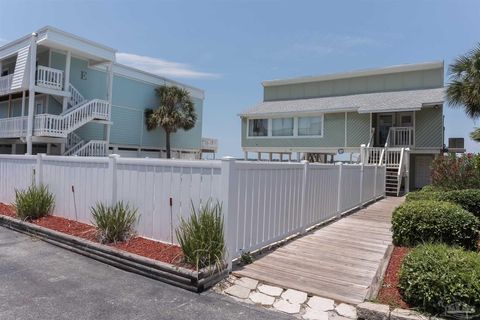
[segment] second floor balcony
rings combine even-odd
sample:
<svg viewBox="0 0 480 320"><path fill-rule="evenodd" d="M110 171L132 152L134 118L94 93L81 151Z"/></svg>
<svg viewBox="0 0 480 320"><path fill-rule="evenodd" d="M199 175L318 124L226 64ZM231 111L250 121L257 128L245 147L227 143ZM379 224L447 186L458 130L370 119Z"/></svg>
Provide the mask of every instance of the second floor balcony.
<svg viewBox="0 0 480 320"><path fill-rule="evenodd" d="M64 88L64 71L40 65L36 68L35 82L36 86L45 88L50 89L62 91ZM0 77L0 95L8 94L24 90L16 84L17 81L21 83L24 81L22 75L15 75L15 73L14 73Z"/></svg>

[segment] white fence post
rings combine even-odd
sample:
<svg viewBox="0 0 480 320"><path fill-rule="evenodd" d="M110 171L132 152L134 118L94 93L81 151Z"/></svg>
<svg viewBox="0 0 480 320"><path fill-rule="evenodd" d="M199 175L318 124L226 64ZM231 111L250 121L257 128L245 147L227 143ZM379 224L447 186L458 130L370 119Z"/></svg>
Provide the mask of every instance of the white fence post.
<svg viewBox="0 0 480 320"><path fill-rule="evenodd" d="M111 205L113 206L116 204L117 200L117 189L118 191L117 184L117 161L120 156L116 154L110 154L109 157L108 168L110 176L111 186Z"/></svg>
<svg viewBox="0 0 480 320"><path fill-rule="evenodd" d="M342 178L343 164L341 161L338 166L339 166L338 186L337 199L337 217L340 217L341 215L342 201L341 203L342 197L341 193L342 187Z"/></svg>
<svg viewBox="0 0 480 320"><path fill-rule="evenodd" d="M221 171L221 196L224 224L224 236L226 248L226 258L228 265L228 270L232 270L232 261L235 257L235 245L236 237L235 228L236 226L234 205L235 193L235 187L237 183L237 174L235 158L227 156L222 158Z"/></svg>
<svg viewBox="0 0 480 320"><path fill-rule="evenodd" d="M362 162L360 168L360 194L359 207L363 207L363 195L364 187L363 189L364 173L364 162Z"/></svg>
<svg viewBox="0 0 480 320"><path fill-rule="evenodd" d="M37 187L41 185L42 185L43 179L43 160L44 154L37 154L36 172L35 177L35 184Z"/></svg>
<svg viewBox="0 0 480 320"><path fill-rule="evenodd" d="M373 191L374 189L373 199L376 200L378 196L377 188L377 184L378 176L377 178L378 168L378 164L375 165L374 174L374 187Z"/></svg>
<svg viewBox="0 0 480 320"><path fill-rule="evenodd" d="M306 232L308 225L306 222L306 202L307 196L306 198L308 176L309 164L310 163L306 160L302 160L301 162L303 165L303 172L302 185L301 206L301 214L300 219L301 231L299 232L303 233Z"/></svg>

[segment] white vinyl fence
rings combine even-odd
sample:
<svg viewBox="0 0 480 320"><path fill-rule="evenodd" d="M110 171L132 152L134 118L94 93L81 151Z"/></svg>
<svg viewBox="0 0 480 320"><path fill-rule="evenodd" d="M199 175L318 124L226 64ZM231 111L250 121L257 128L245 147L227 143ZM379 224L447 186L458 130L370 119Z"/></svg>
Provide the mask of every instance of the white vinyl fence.
<svg viewBox="0 0 480 320"><path fill-rule="evenodd" d="M91 222L90 208L99 202L111 204L121 200L137 208L140 216L137 227L139 235L165 242L176 241L174 231L182 217L187 218L191 213L192 204L197 208L211 200L222 202L225 224L225 230L230 260L240 256L242 252L255 250L297 233L302 232L315 225L383 196L385 188L385 166L368 165L253 162L237 161L232 158L214 161L201 161L124 158L114 155L107 158L85 157L0 155L0 202L13 203L15 195L14 190L26 188L33 183L47 185L55 196L55 215L87 223Z"/></svg>

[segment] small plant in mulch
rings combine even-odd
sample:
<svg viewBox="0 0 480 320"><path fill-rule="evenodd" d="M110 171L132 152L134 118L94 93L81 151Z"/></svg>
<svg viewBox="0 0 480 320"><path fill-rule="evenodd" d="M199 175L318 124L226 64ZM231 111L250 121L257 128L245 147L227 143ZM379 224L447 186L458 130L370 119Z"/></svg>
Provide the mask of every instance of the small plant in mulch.
<svg viewBox="0 0 480 320"><path fill-rule="evenodd" d="M113 243L125 241L135 234L134 227L137 221L137 208L131 208L129 205L122 202L117 202L114 206L109 206L102 203L98 203L93 207L91 209L93 219L92 223L97 230L98 238L101 243Z"/></svg>
<svg viewBox="0 0 480 320"><path fill-rule="evenodd" d="M224 237L224 229L222 211L222 207L220 203L213 203L209 201L205 204L196 209L192 203L192 213L188 219L181 218L179 227L176 230L176 236L184 254L185 262L194 266L198 269L211 266L215 266L220 270L224 265L224 260L226 249Z"/></svg>
<svg viewBox="0 0 480 320"><path fill-rule="evenodd" d="M15 189L15 201L13 205L16 211L18 217L23 220L37 219L49 215L53 211L54 207L55 199L53 194L49 191L47 186L43 185L38 186L32 185L24 190L19 190Z"/></svg>
<svg viewBox="0 0 480 320"><path fill-rule="evenodd" d="M243 265L247 265L252 263L253 261L253 257L250 251L243 251L240 258L240 264Z"/></svg>

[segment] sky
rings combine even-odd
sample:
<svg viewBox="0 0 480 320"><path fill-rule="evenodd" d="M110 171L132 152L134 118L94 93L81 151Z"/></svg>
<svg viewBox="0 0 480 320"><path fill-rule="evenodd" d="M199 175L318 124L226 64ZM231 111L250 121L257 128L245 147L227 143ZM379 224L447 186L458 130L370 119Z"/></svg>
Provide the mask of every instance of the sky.
<svg viewBox="0 0 480 320"><path fill-rule="evenodd" d="M480 1L476 0L411 0L390 1L386 0L316 1L249 0L137 1L44 1L0 0L0 45L30 33L45 25L50 25L117 49L119 62L148 70L205 90L203 122L203 136L218 138L220 145L219 155L241 156L240 112L260 102L263 94L261 82L265 80L332 73L410 63L444 60L446 67L458 56L472 49L480 40ZM447 106L445 110L446 142L449 137L464 137L467 151L480 153L480 144L470 140L468 135L478 123L466 117L461 109L453 109Z"/></svg>

